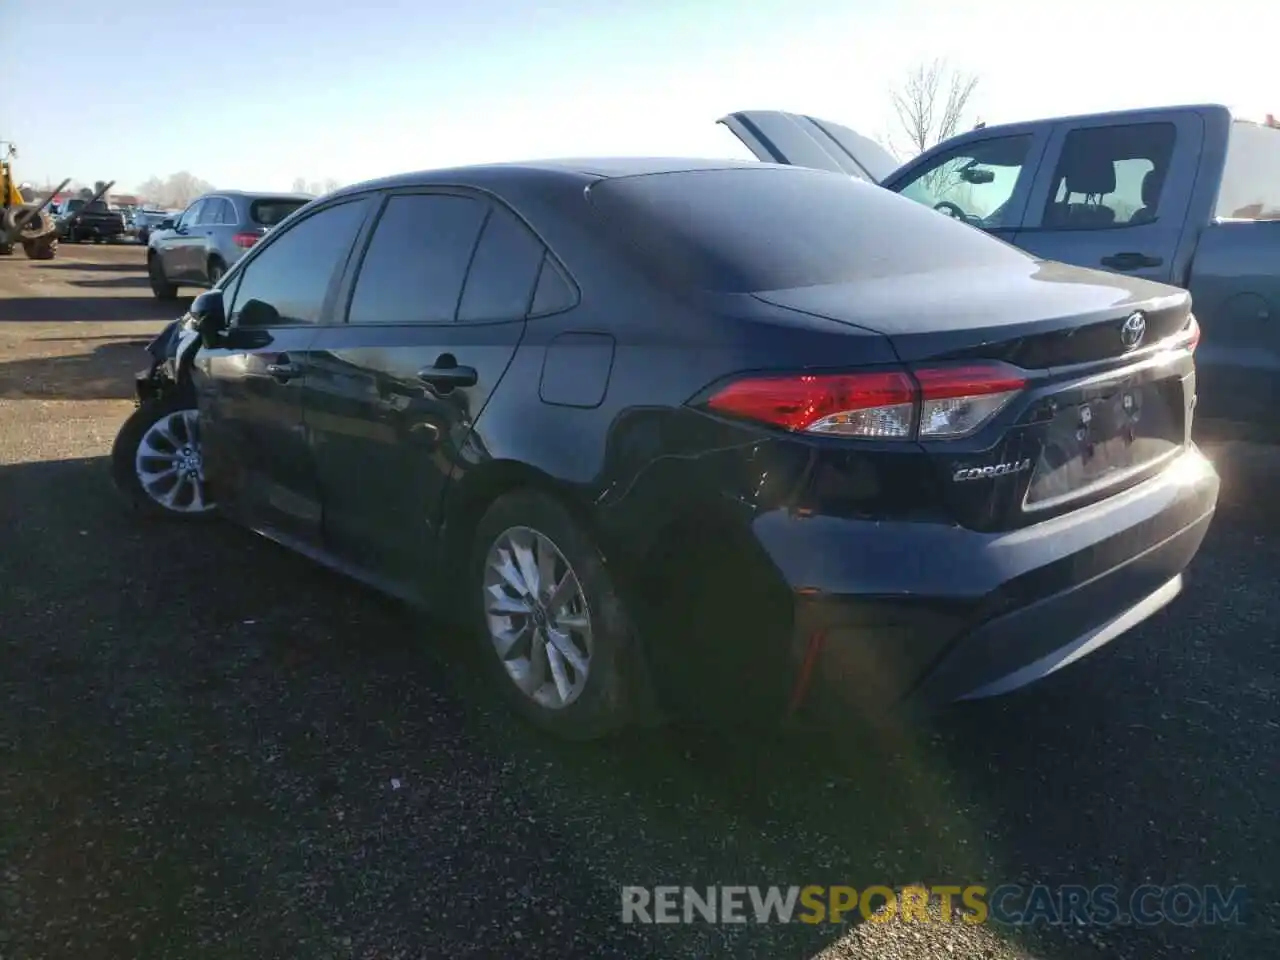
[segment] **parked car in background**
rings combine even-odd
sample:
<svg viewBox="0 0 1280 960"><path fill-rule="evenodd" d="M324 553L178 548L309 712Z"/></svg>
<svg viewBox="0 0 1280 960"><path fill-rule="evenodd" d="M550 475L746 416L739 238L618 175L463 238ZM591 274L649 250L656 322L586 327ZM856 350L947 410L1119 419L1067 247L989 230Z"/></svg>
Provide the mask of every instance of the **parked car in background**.
<svg viewBox="0 0 1280 960"><path fill-rule="evenodd" d="M70 198L59 205L54 216L60 240L69 243L75 243L85 240L92 240L96 242L107 242L120 239L125 233L125 220L121 213L111 210L104 200L88 202L81 198Z"/></svg>
<svg viewBox="0 0 1280 960"><path fill-rule="evenodd" d="M152 292L158 299L174 299L182 286L210 287L271 229L313 199L310 195L218 191L198 198L175 220L166 220L152 228L148 240L147 265Z"/></svg>
<svg viewBox="0 0 1280 960"><path fill-rule="evenodd" d="M134 231L139 242L146 244L149 240L151 232L166 219L175 220L181 214L177 212L164 210L140 209L134 213Z"/></svg>
<svg viewBox="0 0 1280 960"><path fill-rule="evenodd" d="M112 449L115 484L139 511L168 517L223 515L394 594L459 614L475 627L495 680L532 722L569 739L605 735L645 712L652 697L679 710L717 704L761 719L834 693L849 709L871 712L1003 693L1061 668L1126 631L1172 600L1213 516L1219 480L1192 441L1197 330L1187 292L1149 281L1047 262L865 182L796 167L717 161L638 159L501 165L410 174L344 188L300 210L246 253L214 289L196 298L171 350L156 345L169 374L138 379L139 405Z"/></svg>
<svg viewBox="0 0 1280 960"><path fill-rule="evenodd" d="M1275 401L1280 395L1280 127L1235 117L1224 105L1200 105L1085 115L982 128L951 138L899 168L883 148L840 125L809 117L772 111L747 111L722 120L760 159L841 172L872 181L1043 257L1173 284L1191 291L1204 339L1197 353L1199 396L1197 422L1224 433L1278 441L1280 430Z"/></svg>

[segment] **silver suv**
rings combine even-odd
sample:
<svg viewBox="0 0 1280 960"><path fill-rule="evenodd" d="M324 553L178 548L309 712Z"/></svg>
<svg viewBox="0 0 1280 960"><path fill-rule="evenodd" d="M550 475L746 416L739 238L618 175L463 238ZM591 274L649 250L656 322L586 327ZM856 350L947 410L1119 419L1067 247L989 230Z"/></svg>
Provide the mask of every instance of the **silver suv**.
<svg viewBox="0 0 1280 960"><path fill-rule="evenodd" d="M164 300L176 298L180 286L213 287L230 267L267 232L313 198L305 194L274 194L219 191L199 197L175 220L165 220L152 228L148 240L147 264L151 288L156 298Z"/></svg>

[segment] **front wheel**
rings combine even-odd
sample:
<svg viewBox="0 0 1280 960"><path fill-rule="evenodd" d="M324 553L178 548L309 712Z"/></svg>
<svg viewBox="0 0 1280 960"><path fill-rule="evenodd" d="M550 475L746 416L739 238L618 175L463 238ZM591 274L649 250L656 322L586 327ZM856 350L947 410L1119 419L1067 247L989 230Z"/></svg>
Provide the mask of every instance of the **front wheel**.
<svg viewBox="0 0 1280 960"><path fill-rule="evenodd" d="M153 254L147 260L149 282L154 296L160 300L175 300L178 295L178 287L169 281L165 273L161 259L159 255Z"/></svg>
<svg viewBox="0 0 1280 960"><path fill-rule="evenodd" d="M556 499L534 490L519 490L501 496L489 509L477 527L470 582L484 648L481 653L502 692L520 714L545 731L567 740L595 740L620 731L629 722L634 694L631 685L636 650L633 629L602 556L587 532Z"/></svg>
<svg viewBox="0 0 1280 960"><path fill-rule="evenodd" d="M216 507L205 480L199 414L190 401L170 398L154 400L143 404L125 421L115 440L112 451L112 474L114 484L129 506L146 516L185 519L200 519L212 515Z"/></svg>

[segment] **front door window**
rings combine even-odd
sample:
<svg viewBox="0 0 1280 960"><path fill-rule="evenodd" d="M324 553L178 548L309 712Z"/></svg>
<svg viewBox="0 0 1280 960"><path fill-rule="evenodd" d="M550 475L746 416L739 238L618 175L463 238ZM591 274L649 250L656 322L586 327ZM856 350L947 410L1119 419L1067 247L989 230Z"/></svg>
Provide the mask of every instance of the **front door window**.
<svg viewBox="0 0 1280 960"><path fill-rule="evenodd" d="M968 144L940 156L912 175L910 179L895 189L902 195L953 217L986 229L1015 226L1009 204L1020 177L1032 143L1031 135L995 138Z"/></svg>

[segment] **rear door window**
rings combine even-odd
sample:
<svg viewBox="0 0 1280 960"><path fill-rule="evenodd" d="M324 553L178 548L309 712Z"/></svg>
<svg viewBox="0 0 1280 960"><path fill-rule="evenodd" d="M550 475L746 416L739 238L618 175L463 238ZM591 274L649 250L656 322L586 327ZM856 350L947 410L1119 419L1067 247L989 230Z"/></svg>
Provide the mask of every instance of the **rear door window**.
<svg viewBox="0 0 1280 960"><path fill-rule="evenodd" d="M467 272L489 209L489 202L451 194L403 194L390 197L377 223L356 278L348 314L349 323L376 324L450 323L455 320Z"/></svg>
<svg viewBox="0 0 1280 960"><path fill-rule="evenodd" d="M1094 229L1151 222L1159 217L1159 203L1168 174L1176 142L1177 129L1172 122L1149 123L1090 127L1072 130L1066 135L1054 174L1043 219L1043 227L1057 230Z"/></svg>
<svg viewBox="0 0 1280 960"><path fill-rule="evenodd" d="M1223 218L1262 220L1280 220L1280 129L1236 119L1231 125L1225 166L1216 206L1216 216Z"/></svg>
<svg viewBox="0 0 1280 960"><path fill-rule="evenodd" d="M276 226L294 212L306 204L308 200L285 198L264 198L251 201L249 208L249 216L253 223L259 226L268 227Z"/></svg>
<svg viewBox="0 0 1280 960"><path fill-rule="evenodd" d="M518 217L504 206L494 204L485 223L470 266L456 318L460 322L519 319L527 316L545 253L543 244Z"/></svg>

